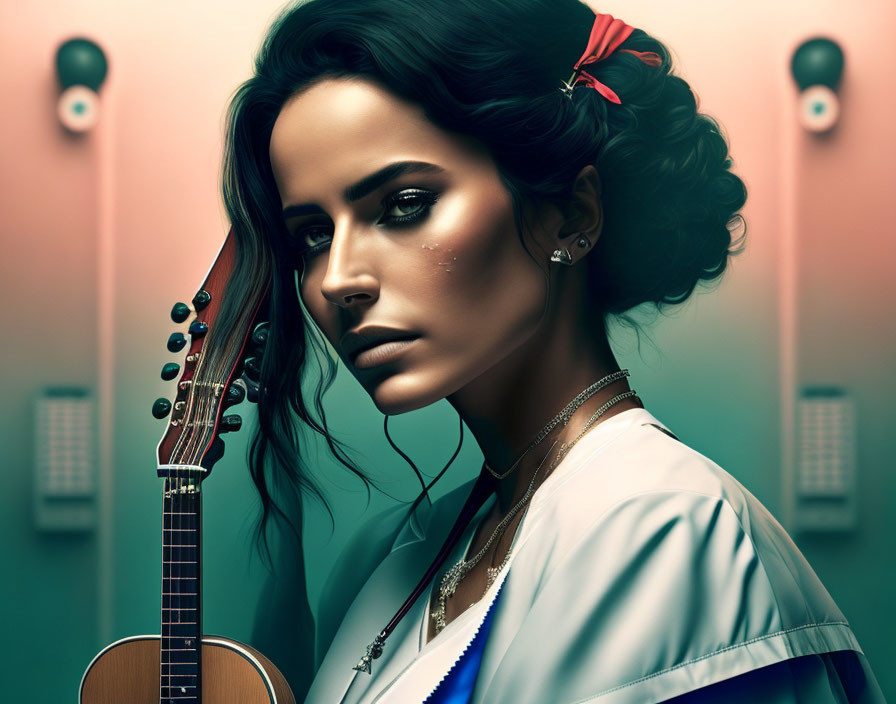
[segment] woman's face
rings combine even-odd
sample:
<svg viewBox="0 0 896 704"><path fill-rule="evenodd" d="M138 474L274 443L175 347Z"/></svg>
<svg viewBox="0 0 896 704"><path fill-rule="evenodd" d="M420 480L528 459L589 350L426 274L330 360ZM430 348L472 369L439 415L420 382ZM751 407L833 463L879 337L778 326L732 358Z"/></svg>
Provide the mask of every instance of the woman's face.
<svg viewBox="0 0 896 704"><path fill-rule="evenodd" d="M542 318L546 293L544 272L525 251L518 238L509 197L487 152L466 138L441 130L424 117L421 109L396 97L373 81L329 78L292 97L283 107L272 130L270 157L292 243L306 250L299 294L310 315L382 412L391 415L420 408L456 392L500 362L532 336ZM373 325L386 326L416 337L410 342L385 343L354 360L342 340L347 331ZM549 255L527 240L533 253L547 263Z"/></svg>

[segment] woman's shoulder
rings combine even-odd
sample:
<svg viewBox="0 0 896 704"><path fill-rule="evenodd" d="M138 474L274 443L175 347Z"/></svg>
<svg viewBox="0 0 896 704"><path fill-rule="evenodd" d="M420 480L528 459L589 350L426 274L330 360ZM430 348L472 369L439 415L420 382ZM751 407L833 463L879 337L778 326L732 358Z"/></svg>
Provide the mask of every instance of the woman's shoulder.
<svg viewBox="0 0 896 704"><path fill-rule="evenodd" d="M532 664L525 645L545 633L553 634L550 666L571 674L558 701L577 701L598 693L618 695L620 701L653 701L708 684L795 656L846 650L862 652L845 618L788 534L758 500L719 465L671 435L643 409L637 409L589 441L542 489L547 489L530 519L507 580L510 594L522 595L529 607L516 623L507 625L510 644L501 661L505 674ZM512 681L496 671L491 696L518 694ZM572 663L603 662L602 672L571 671Z"/></svg>
<svg viewBox="0 0 896 704"><path fill-rule="evenodd" d="M600 493L602 506L642 493L657 492L686 492L724 497L740 494L746 490L737 480L715 462L681 440L645 408L635 408L613 417L604 424L599 424L581 439L539 490L543 495L538 502L545 502L551 494L566 499L571 495Z"/></svg>
<svg viewBox="0 0 896 704"><path fill-rule="evenodd" d="M681 560L692 560L692 578L707 578L724 562L737 562L747 569L740 587L751 585L752 595L764 592L770 613L786 628L797 624L809 610L824 620L845 621L820 580L789 535L768 509L740 482L717 463L680 440L645 409L634 409L611 437L595 438L557 478L539 502L538 523L547 528L554 553L547 562L555 565L590 542L599 545L628 536L612 553L621 569L628 560L649 560L651 554L676 553ZM640 554L633 548L638 539L643 539L645 553Z"/></svg>
<svg viewBox="0 0 896 704"><path fill-rule="evenodd" d="M749 538L756 529L766 529L777 536L786 536L784 529L759 500L739 481L716 462L684 442L647 410L639 407L609 419L606 429L598 425L581 440L533 496L531 511L539 513L558 530L568 531L570 539L580 539L621 513L646 512L658 517L658 512L687 517L693 522L705 514L708 521L714 521L721 510L732 512ZM700 507L711 507L708 513Z"/></svg>

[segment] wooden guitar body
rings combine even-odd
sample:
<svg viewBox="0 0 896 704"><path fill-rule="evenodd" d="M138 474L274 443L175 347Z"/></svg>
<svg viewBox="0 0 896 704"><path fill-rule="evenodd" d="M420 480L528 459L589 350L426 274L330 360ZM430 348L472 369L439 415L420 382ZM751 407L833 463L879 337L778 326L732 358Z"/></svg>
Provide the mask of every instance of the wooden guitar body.
<svg viewBox="0 0 896 704"><path fill-rule="evenodd" d="M109 645L97 655L87 668L82 679L79 694L79 704L171 704L198 700L193 693L185 693L178 697L160 697L160 670L161 640L159 635L144 635L126 638ZM201 649L202 689L200 701L204 704L296 704L284 677L270 661L251 647L231 639L215 636L203 636Z"/></svg>

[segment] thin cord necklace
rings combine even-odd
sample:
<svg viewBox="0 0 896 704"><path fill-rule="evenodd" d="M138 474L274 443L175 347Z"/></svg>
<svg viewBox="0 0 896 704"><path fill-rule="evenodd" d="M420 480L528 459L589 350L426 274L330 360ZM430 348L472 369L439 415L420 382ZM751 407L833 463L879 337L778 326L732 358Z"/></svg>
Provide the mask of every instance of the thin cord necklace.
<svg viewBox="0 0 896 704"><path fill-rule="evenodd" d="M438 607L431 617L435 622L436 635L447 626L446 607L447 599L454 595L458 585L484 556L492 545L505 531L511 520L533 495L536 478L543 464L556 445L556 439L535 470L526 493L497 526L482 549L470 560L460 559L444 576L440 586ZM570 443L561 446L561 451L549 467L548 474L552 471L595 422L602 415L612 406L626 398L636 395L634 389L614 397L600 407L591 417L577 437ZM590 391L613 375L609 375L584 391L547 425L548 431L556 425L566 412L570 415L563 420L565 426L574 410L596 391ZM499 567L490 566L487 571L486 593L511 556L509 549ZM546 437L544 429L532 445L524 451L523 456ZM522 456L512 465L511 469L517 466ZM502 476L510 474L508 469ZM625 376L628 370L623 370ZM617 371L616 375L623 374Z"/></svg>

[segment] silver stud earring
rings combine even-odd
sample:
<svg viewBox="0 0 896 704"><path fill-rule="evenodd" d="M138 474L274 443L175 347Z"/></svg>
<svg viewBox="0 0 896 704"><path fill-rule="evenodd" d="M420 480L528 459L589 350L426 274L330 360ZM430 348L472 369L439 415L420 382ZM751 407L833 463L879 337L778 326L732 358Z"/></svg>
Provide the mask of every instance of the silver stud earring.
<svg viewBox="0 0 896 704"><path fill-rule="evenodd" d="M567 265L572 265L572 258L568 249L561 249L557 248L553 253L551 257L551 261L561 263ZM584 235L581 235L576 243L579 248L584 249L588 247L590 243Z"/></svg>
<svg viewBox="0 0 896 704"><path fill-rule="evenodd" d="M558 262L567 265L571 265L572 261L571 255L567 249L555 249L550 259L553 262Z"/></svg>

